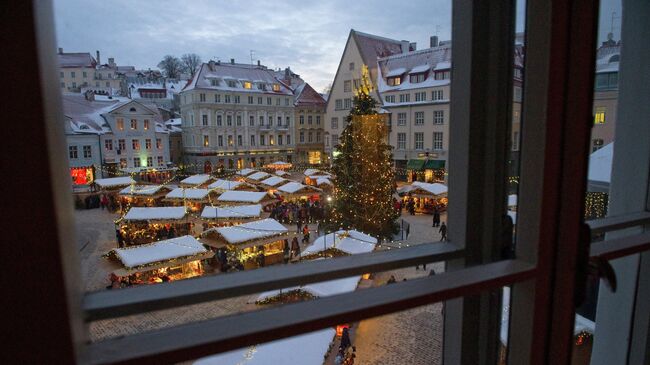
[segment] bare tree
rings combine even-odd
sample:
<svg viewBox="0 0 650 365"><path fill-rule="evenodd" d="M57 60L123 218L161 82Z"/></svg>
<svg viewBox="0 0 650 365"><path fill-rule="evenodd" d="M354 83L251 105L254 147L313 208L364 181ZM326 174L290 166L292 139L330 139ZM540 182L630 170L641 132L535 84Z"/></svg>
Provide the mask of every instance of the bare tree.
<svg viewBox="0 0 650 365"><path fill-rule="evenodd" d="M183 71L189 74L192 78L198 69L202 62L200 56L194 53L190 53L182 55L181 59Z"/></svg>
<svg viewBox="0 0 650 365"><path fill-rule="evenodd" d="M177 78L179 77L183 67L181 60L176 57L170 55L166 55L163 59L157 66L158 68L162 70L164 75L168 78Z"/></svg>

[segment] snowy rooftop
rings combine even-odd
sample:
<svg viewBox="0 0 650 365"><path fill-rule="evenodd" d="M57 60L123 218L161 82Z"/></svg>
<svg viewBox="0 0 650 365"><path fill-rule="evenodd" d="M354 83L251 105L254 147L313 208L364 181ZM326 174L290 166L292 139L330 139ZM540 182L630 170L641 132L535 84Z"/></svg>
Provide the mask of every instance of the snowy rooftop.
<svg viewBox="0 0 650 365"><path fill-rule="evenodd" d="M258 239L270 237L288 232L287 228L275 220L270 218L242 224L235 226L214 228L228 243L233 244L245 242Z"/></svg>
<svg viewBox="0 0 650 365"><path fill-rule="evenodd" d="M316 180L316 182L318 186L323 185L328 185L333 186L333 184L328 177L317 177Z"/></svg>
<svg viewBox="0 0 650 365"><path fill-rule="evenodd" d="M390 77L399 76L403 74L407 71L406 68L402 67L398 67L387 72L386 77Z"/></svg>
<svg viewBox="0 0 650 365"><path fill-rule="evenodd" d="M194 362L194 365L281 365L285 364L308 365L323 365L324 357L329 351L329 347L336 333L335 329L331 328L318 331L261 344L251 347L240 349L208 357L202 358Z"/></svg>
<svg viewBox="0 0 650 365"><path fill-rule="evenodd" d="M94 68L96 64L96 60L88 53L57 53L58 58L59 66L64 68L69 67L90 67Z"/></svg>
<svg viewBox="0 0 650 365"><path fill-rule="evenodd" d="M256 172L256 170L248 168L244 168L244 169L238 171L237 174L241 176L247 176L255 172Z"/></svg>
<svg viewBox="0 0 650 365"><path fill-rule="evenodd" d="M402 53L401 41L379 36L361 32L355 30L351 30L351 34L355 39L361 55L363 62L370 67L373 67L376 63L377 58Z"/></svg>
<svg viewBox="0 0 650 365"><path fill-rule="evenodd" d="M611 182L611 174L613 158L613 151L614 143L612 142L599 149L591 154L589 159L588 180L591 181L609 183Z"/></svg>
<svg viewBox="0 0 650 365"><path fill-rule="evenodd" d="M344 229L336 232L318 237L315 241L302 252L301 256L305 256L311 254L318 253L330 248L335 248L346 253L354 255L355 254L367 253L373 251L378 241L373 237L364 233L354 230L345 231Z"/></svg>
<svg viewBox="0 0 650 365"><path fill-rule="evenodd" d="M94 180L94 183L101 187L105 188L110 187L115 187L133 184L135 181L129 176L122 176L124 177L119 177L99 179Z"/></svg>
<svg viewBox="0 0 650 365"><path fill-rule="evenodd" d="M517 198L518 198L516 194L513 194L508 196L508 207L512 207L517 205Z"/></svg>
<svg viewBox="0 0 650 365"><path fill-rule="evenodd" d="M210 193L210 189L204 189L182 188L176 188L167 194L166 197L168 199L185 199L196 200L205 199L208 195Z"/></svg>
<svg viewBox="0 0 650 365"><path fill-rule="evenodd" d="M287 87L277 79L273 71L260 66L245 64L241 64L215 63L204 63L200 66L199 70L193 79L183 90L191 90L197 88L219 90L230 92L236 91L243 92L288 95L293 95L293 91ZM251 88L245 88L245 82L252 82ZM272 85L277 85L279 88L275 92ZM265 89L258 88L258 85L264 85ZM234 81L234 84L229 84L227 80Z"/></svg>
<svg viewBox="0 0 650 365"><path fill-rule="evenodd" d="M435 47L403 54L398 54L378 60L380 74L378 76L378 89L380 93L395 90L406 90L446 85L449 84L449 80L435 80L432 70L437 69L439 65L449 69L448 65L451 60L451 46L450 44ZM386 83L386 78L400 75L407 73L419 73L426 72L426 80L416 83L411 83L409 77L404 77L401 81L400 85L390 86Z"/></svg>
<svg viewBox="0 0 650 365"><path fill-rule="evenodd" d="M207 186L211 189L228 190L233 190L240 186L240 185L245 184L242 182L219 179Z"/></svg>
<svg viewBox="0 0 650 365"><path fill-rule="evenodd" d="M78 94L63 94L62 97L64 115L68 118L64 121L68 122L65 129L67 134L103 134L111 132L110 126L101 115L110 110L118 103L118 99L106 101L91 101L86 99L84 95Z"/></svg>
<svg viewBox="0 0 650 365"><path fill-rule="evenodd" d="M270 174L265 172L257 172L247 176L247 178L258 181L267 177L271 175Z"/></svg>
<svg viewBox="0 0 650 365"><path fill-rule="evenodd" d="M181 184L192 185L200 185L206 182L211 179L211 176L207 174L197 174L199 175L195 175L188 177L180 182Z"/></svg>
<svg viewBox="0 0 650 365"><path fill-rule="evenodd" d="M125 220L170 220L183 219L186 214L185 207L132 207L124 217Z"/></svg>
<svg viewBox="0 0 650 365"><path fill-rule="evenodd" d="M276 161L272 162L268 164L267 165L267 166L282 165L290 165L292 164L287 162L281 161Z"/></svg>
<svg viewBox="0 0 650 365"><path fill-rule="evenodd" d="M312 176L316 175L323 174L320 170L311 168L307 169L306 169L303 174L306 176Z"/></svg>
<svg viewBox="0 0 650 365"><path fill-rule="evenodd" d="M297 87L295 91L296 95L296 99L293 105L300 106L326 106L326 100L307 83L303 83Z"/></svg>
<svg viewBox="0 0 650 365"><path fill-rule="evenodd" d="M285 292L296 290L301 290L319 298L342 294L355 291L362 276L355 276L346 278L327 281L308 284L300 286L274 290L261 293L256 300L261 300L278 295L280 291Z"/></svg>
<svg viewBox="0 0 650 365"><path fill-rule="evenodd" d="M161 190L165 185L134 185L128 186L123 189L118 193L121 195L148 195L150 196L155 194Z"/></svg>
<svg viewBox="0 0 650 365"><path fill-rule="evenodd" d="M273 187L287 180L281 177L276 176L272 176L260 182L262 183L262 184Z"/></svg>
<svg viewBox="0 0 650 365"><path fill-rule="evenodd" d="M448 189L446 185L438 183L431 183L419 182L417 181L412 183L412 185L427 191L431 193L431 194L438 195L447 193Z"/></svg>
<svg viewBox="0 0 650 365"><path fill-rule="evenodd" d="M218 207L205 206L200 217L204 218L212 219L231 218L257 218L261 216L262 207L259 203L254 205L228 206Z"/></svg>
<svg viewBox="0 0 650 365"><path fill-rule="evenodd" d="M320 191L320 189L310 186L295 182L294 183L293 181L278 187L278 191L284 192L290 194L295 193L303 189L305 189L313 191Z"/></svg>
<svg viewBox="0 0 650 365"><path fill-rule="evenodd" d="M258 203L262 200L267 196L267 192L260 192L238 191L231 190L223 192L217 199L217 201L222 202L243 202Z"/></svg>
<svg viewBox="0 0 650 365"><path fill-rule="evenodd" d="M290 175L289 173L282 170L276 170L275 173L276 175L281 176L285 176Z"/></svg>
<svg viewBox="0 0 650 365"><path fill-rule="evenodd" d="M187 235L181 237L160 241L150 244L126 248L119 248L113 250L126 269L167 260L195 255L207 252L206 248L192 236Z"/></svg>

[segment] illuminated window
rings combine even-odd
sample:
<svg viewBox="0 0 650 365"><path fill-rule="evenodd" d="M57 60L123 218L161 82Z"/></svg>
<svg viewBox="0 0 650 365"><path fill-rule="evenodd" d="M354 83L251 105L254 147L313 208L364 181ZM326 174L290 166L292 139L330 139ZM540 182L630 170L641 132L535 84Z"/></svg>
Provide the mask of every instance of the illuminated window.
<svg viewBox="0 0 650 365"><path fill-rule="evenodd" d="M309 164L320 164L321 162L321 152L319 151L309 151L308 154L308 160Z"/></svg>
<svg viewBox="0 0 650 365"><path fill-rule="evenodd" d="M246 89L251 89L252 87L252 83L247 81L246 80L243 84L243 87Z"/></svg>
<svg viewBox="0 0 650 365"><path fill-rule="evenodd" d="M94 179L93 167L83 167L81 168L70 168L70 172L73 184L78 185L83 185L91 183Z"/></svg>
<svg viewBox="0 0 650 365"><path fill-rule="evenodd" d="M278 92L280 91L280 85L278 84L273 84L273 91Z"/></svg>
<svg viewBox="0 0 650 365"><path fill-rule="evenodd" d="M118 131L119 130L122 131L124 130L124 120L121 118L117 118L116 122Z"/></svg>
<svg viewBox="0 0 650 365"><path fill-rule="evenodd" d="M597 124L605 124L605 118L606 108L602 107L597 107L596 110L594 118L594 123Z"/></svg>
<svg viewBox="0 0 650 365"><path fill-rule="evenodd" d="M230 147L234 145L234 139L232 135L229 135L228 138L228 146Z"/></svg>
<svg viewBox="0 0 650 365"><path fill-rule="evenodd" d="M144 121L144 127L143 125L144 130L148 130L149 129L149 125L150 121L146 119Z"/></svg>
<svg viewBox="0 0 650 365"><path fill-rule="evenodd" d="M271 146L275 145L275 142L274 137L275 136L271 135L269 137L269 145L271 145Z"/></svg>
<svg viewBox="0 0 650 365"><path fill-rule="evenodd" d="M397 86L401 84L401 77L397 76L399 77L391 77L387 79L387 82L389 86Z"/></svg>
<svg viewBox="0 0 650 365"><path fill-rule="evenodd" d="M132 142L132 149L135 150L140 150L140 141L137 139L133 139Z"/></svg>
<svg viewBox="0 0 650 365"><path fill-rule="evenodd" d="M159 138L157 138L156 141L156 148L158 149L162 149L162 140Z"/></svg>
<svg viewBox="0 0 650 365"><path fill-rule="evenodd" d="M203 138L203 146L205 147L209 147L209 137L208 135L204 135Z"/></svg>
<svg viewBox="0 0 650 365"><path fill-rule="evenodd" d="M131 119L130 124L130 128L133 130L137 130L137 120L135 119Z"/></svg>
<svg viewBox="0 0 650 365"><path fill-rule="evenodd" d="M603 139L594 139L592 142L592 152L594 152L598 150L603 147L604 143Z"/></svg>
<svg viewBox="0 0 650 365"><path fill-rule="evenodd" d="M110 151L113 150L113 140L111 139L106 139L105 142L105 149Z"/></svg>
<svg viewBox="0 0 650 365"><path fill-rule="evenodd" d="M152 140L150 139L145 139L145 148L148 150L150 150L152 146Z"/></svg>

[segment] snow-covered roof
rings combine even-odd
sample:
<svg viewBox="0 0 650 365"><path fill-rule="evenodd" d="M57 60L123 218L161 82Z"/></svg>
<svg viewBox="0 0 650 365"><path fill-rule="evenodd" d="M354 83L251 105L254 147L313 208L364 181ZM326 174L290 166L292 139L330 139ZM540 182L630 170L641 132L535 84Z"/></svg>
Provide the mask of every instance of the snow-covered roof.
<svg viewBox="0 0 650 365"><path fill-rule="evenodd" d="M317 175L323 172L319 171L321 170L310 168L308 168L302 173L306 176L310 176Z"/></svg>
<svg viewBox="0 0 650 365"><path fill-rule="evenodd" d="M410 71L410 73L421 73L426 72L430 70L430 65L426 64L422 64L424 65L420 65L413 67Z"/></svg>
<svg viewBox="0 0 650 365"><path fill-rule="evenodd" d="M450 69L451 67L451 62L449 61L445 61L437 63L434 69L435 70L443 70Z"/></svg>
<svg viewBox="0 0 650 365"><path fill-rule="evenodd" d="M276 175L280 176L284 176L291 175L287 172L282 170L276 170L275 173Z"/></svg>
<svg viewBox="0 0 650 365"><path fill-rule="evenodd" d="M155 194L161 190L165 185L134 185L128 186L123 189L118 193L121 195L146 195L150 196Z"/></svg>
<svg viewBox="0 0 650 365"><path fill-rule="evenodd" d="M277 176L272 176L260 182L262 183L262 184L273 187L287 180L281 177Z"/></svg>
<svg viewBox="0 0 650 365"><path fill-rule="evenodd" d="M330 344L336 333L335 329L331 328L322 330L257 345L199 359L193 365L280 365L284 364L309 365L323 365L324 357L329 351Z"/></svg>
<svg viewBox="0 0 650 365"><path fill-rule="evenodd" d="M401 67L390 70L391 71L387 72L386 77L390 77L399 76L403 74L407 71L406 68L402 67Z"/></svg>
<svg viewBox="0 0 650 365"><path fill-rule="evenodd" d="M116 256L126 268L131 268L167 260L195 255L207 252L206 248L192 236L187 235L181 237L155 242L155 243L125 248L118 248L113 250Z"/></svg>
<svg viewBox="0 0 650 365"><path fill-rule="evenodd" d="M516 224L517 220L517 212L510 210L509 211L508 209L507 214L511 217L513 224Z"/></svg>
<svg viewBox="0 0 650 365"><path fill-rule="evenodd" d="M127 213L124 217L124 220L130 221L133 220L171 220L180 219L184 218L186 214L185 207L132 207Z"/></svg>
<svg viewBox="0 0 650 365"><path fill-rule="evenodd" d="M217 179L217 180L209 185L208 184L208 188L212 189L227 190L233 190L245 183L238 181L234 181L219 179Z"/></svg>
<svg viewBox="0 0 650 365"><path fill-rule="evenodd" d="M291 182L287 183L278 187L278 191L279 191L291 194L299 191L302 189L306 189L314 191L321 191L320 189L310 186L295 182Z"/></svg>
<svg viewBox="0 0 650 365"><path fill-rule="evenodd" d="M85 96L81 94L62 94L63 110L65 117L64 121L66 122L65 130L66 134L103 134L112 132L110 126L102 116L102 114L107 112L117 105L119 100L118 98L112 99L108 101L91 100L87 100Z"/></svg>
<svg viewBox="0 0 650 365"><path fill-rule="evenodd" d="M199 174L191 176L190 176L180 181L181 184L190 185L200 185L206 182L211 179L211 176L207 174Z"/></svg>
<svg viewBox="0 0 650 365"><path fill-rule="evenodd" d="M588 179L589 181L609 183L611 182L611 175L613 159L613 153L614 143L612 142L604 146L591 154L589 160Z"/></svg>
<svg viewBox="0 0 650 365"><path fill-rule="evenodd" d="M268 291L260 294L257 299L258 301L278 295L281 291L286 292L294 290L301 290L319 298L342 294L355 291L362 276L354 276L346 278L314 283L293 287Z"/></svg>
<svg viewBox="0 0 650 365"><path fill-rule="evenodd" d="M59 53L57 54L59 65L59 67L66 68L78 68L82 67L93 68L96 66L96 60L92 57L90 53L85 52L83 53Z"/></svg>
<svg viewBox="0 0 650 365"><path fill-rule="evenodd" d="M214 219L231 218L253 218L260 217L262 209L262 207L259 203L254 205L228 206L219 207L205 206L201 214L202 218Z"/></svg>
<svg viewBox="0 0 650 365"><path fill-rule="evenodd" d="M196 200L205 199L208 195L210 193L210 189L205 189L183 188L176 188L167 194L166 197L168 199L183 199Z"/></svg>
<svg viewBox="0 0 650 365"><path fill-rule="evenodd" d="M352 255L356 254L367 253L373 251L378 241L373 237L364 233L354 230L345 231L344 229L336 232L324 235L319 237L309 246L303 250L301 256L305 256L323 251L330 248L335 248L339 250Z"/></svg>
<svg viewBox="0 0 650 365"><path fill-rule="evenodd" d="M266 165L269 165L267 166L280 165L290 165L292 164L287 162L281 161L276 161L272 162Z"/></svg>
<svg viewBox="0 0 650 365"><path fill-rule="evenodd" d="M328 185L333 186L333 184L328 177L317 177L316 180L316 182L318 186L323 185Z"/></svg>
<svg viewBox="0 0 650 365"><path fill-rule="evenodd" d="M247 176L247 178L258 181L267 177L271 175L270 174L265 172L257 172Z"/></svg>
<svg viewBox="0 0 650 365"><path fill-rule="evenodd" d="M248 168L244 168L244 169L238 171L237 174L241 176L247 176L255 172L256 172L256 170Z"/></svg>
<svg viewBox="0 0 650 365"><path fill-rule="evenodd" d="M110 187L115 187L133 184L135 181L129 176L124 176L120 177L108 178L98 179L94 180L94 183L101 187L105 188Z"/></svg>
<svg viewBox="0 0 650 365"><path fill-rule="evenodd" d="M412 52L402 53L379 59L378 62L379 73L377 78L378 86L378 91L382 93L390 91L395 91L416 89L448 85L451 80L436 80L433 74L435 69L449 68L452 52L450 44L447 44ZM407 73L426 73L426 77L424 81L412 83L409 77L402 78L400 85L389 86L385 79ZM385 103L386 107L390 105Z"/></svg>
<svg viewBox="0 0 650 365"><path fill-rule="evenodd" d="M211 62L209 63L203 63L192 80L183 90L202 89L207 89L218 90L228 92L240 92L264 94L288 95L293 95L293 91L279 80L276 76L273 71L262 66L234 63L236 64ZM257 80L250 88L245 88L245 81ZM265 85L265 89L257 88L260 84ZM274 90L272 85L276 85L280 88ZM235 81L231 85L226 80Z"/></svg>
<svg viewBox="0 0 650 365"><path fill-rule="evenodd" d="M351 35L355 40L364 63L373 69L377 58L389 56L394 54L398 54L402 52L402 43L401 41L366 33L354 30L351 30Z"/></svg>
<svg viewBox="0 0 650 365"><path fill-rule="evenodd" d="M516 206L517 204L518 196L515 194L513 194L508 196L508 207Z"/></svg>
<svg viewBox="0 0 650 365"><path fill-rule="evenodd" d="M288 229L274 219L268 218L261 220L228 227L220 227L214 228L228 243L233 244L245 242L274 236L288 232Z"/></svg>
<svg viewBox="0 0 650 365"><path fill-rule="evenodd" d="M446 185L438 183L428 183L416 181L411 184L414 186L416 186L425 190L435 195L438 195L447 193L448 189Z"/></svg>
<svg viewBox="0 0 650 365"><path fill-rule="evenodd" d="M217 199L217 201L222 202L243 202L258 203L268 195L267 192L260 192L238 191L230 190L222 193Z"/></svg>

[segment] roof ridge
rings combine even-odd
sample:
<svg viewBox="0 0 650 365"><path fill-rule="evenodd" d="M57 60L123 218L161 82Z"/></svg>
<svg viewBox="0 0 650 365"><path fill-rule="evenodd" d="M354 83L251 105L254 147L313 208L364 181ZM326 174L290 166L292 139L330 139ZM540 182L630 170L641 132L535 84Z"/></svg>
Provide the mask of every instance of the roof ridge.
<svg viewBox="0 0 650 365"><path fill-rule="evenodd" d="M450 49L452 45L448 44L450 45L445 45L441 46L431 47L419 50L396 54L384 57L378 58L378 61L382 61L392 59L396 59L403 58L414 55L426 53L431 52L433 52L437 50Z"/></svg>
<svg viewBox="0 0 650 365"><path fill-rule="evenodd" d="M373 38L379 40L391 42L400 44L401 46L401 41L399 40L389 38L381 36L371 34L359 31L352 29L352 31L356 34L370 38Z"/></svg>

